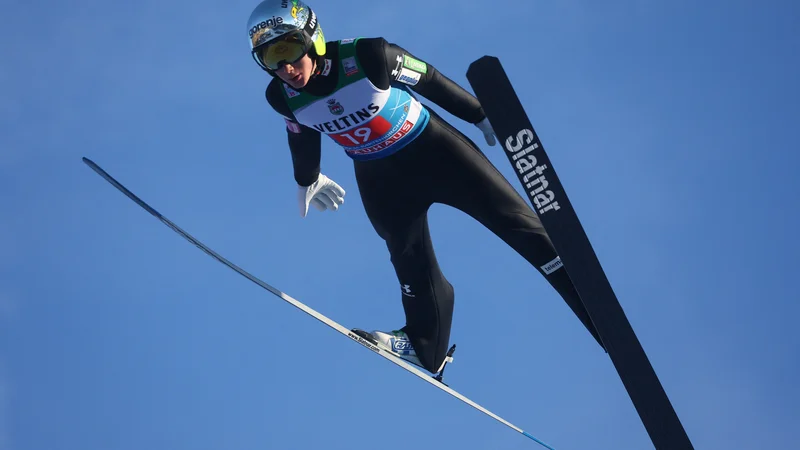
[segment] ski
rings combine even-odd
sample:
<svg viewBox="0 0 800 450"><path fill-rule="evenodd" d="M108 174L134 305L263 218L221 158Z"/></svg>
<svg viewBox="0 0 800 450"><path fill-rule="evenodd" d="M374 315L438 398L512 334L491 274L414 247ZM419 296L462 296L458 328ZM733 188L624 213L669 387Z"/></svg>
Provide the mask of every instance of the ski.
<svg viewBox="0 0 800 450"><path fill-rule="evenodd" d="M90 159L83 157L82 161L112 185L141 207L168 227L210 256L254 283L333 329L371 351L424 380L461 401L532 440L550 450L555 450L544 442L478 404L451 388L442 381L444 366L436 376L430 376L412 364L396 356L379 345L368 333L358 329L349 329L265 282L230 261L201 242L163 215L137 196ZM456 346L452 346L446 356L451 357Z"/></svg>
<svg viewBox="0 0 800 450"><path fill-rule="evenodd" d="M485 55L469 65L467 78L482 106L510 163L516 174L534 210L539 217L575 287L653 443L658 450L692 450L692 445L609 282L560 180L509 79L498 58Z"/></svg>

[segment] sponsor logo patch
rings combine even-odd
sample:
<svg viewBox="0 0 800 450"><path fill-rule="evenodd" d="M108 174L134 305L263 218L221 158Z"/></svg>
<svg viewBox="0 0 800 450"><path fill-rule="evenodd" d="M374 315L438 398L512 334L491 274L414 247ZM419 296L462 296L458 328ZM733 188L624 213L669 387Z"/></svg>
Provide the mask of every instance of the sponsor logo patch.
<svg viewBox="0 0 800 450"><path fill-rule="evenodd" d="M544 273L548 275L563 267L563 264L559 256L554 259L541 267Z"/></svg>
<svg viewBox="0 0 800 450"><path fill-rule="evenodd" d="M301 129L299 124L295 122L288 119L284 119L286 124L287 130L291 131L290 132L298 134L301 133Z"/></svg>
<svg viewBox="0 0 800 450"><path fill-rule="evenodd" d="M357 65L355 61L355 57L349 57L342 60L342 64L346 75L349 76L358 73L358 69Z"/></svg>
<svg viewBox="0 0 800 450"><path fill-rule="evenodd" d="M427 64L414 58L407 55L403 55L404 59L403 64L406 67L419 73L423 74L427 73Z"/></svg>
<svg viewBox="0 0 800 450"><path fill-rule="evenodd" d="M290 99L300 95L300 93L292 88L286 84L283 84L284 89Z"/></svg>
<svg viewBox="0 0 800 450"><path fill-rule="evenodd" d="M334 99L329 99L328 101L327 99L328 107L330 112L335 115L339 115L343 114L344 110L344 108L339 102Z"/></svg>
<svg viewBox="0 0 800 450"><path fill-rule="evenodd" d="M321 73L322 76L328 76L331 70L332 64L331 60L329 59L325 59L325 65L323 70Z"/></svg>
<svg viewBox="0 0 800 450"><path fill-rule="evenodd" d="M422 75L418 72L404 68L400 72L397 77L396 76L397 81L410 85L416 85L419 81Z"/></svg>

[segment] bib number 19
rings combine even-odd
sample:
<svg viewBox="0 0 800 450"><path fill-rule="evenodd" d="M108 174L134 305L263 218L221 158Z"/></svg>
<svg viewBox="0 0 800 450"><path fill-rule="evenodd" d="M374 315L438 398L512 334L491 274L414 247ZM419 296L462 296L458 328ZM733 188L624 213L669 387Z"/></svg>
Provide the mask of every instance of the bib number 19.
<svg viewBox="0 0 800 450"><path fill-rule="evenodd" d="M341 133L329 135L338 143L345 147L353 147L368 144L370 141L383 135L391 130L392 126L386 119L380 116L376 116L367 122L356 128Z"/></svg>
<svg viewBox="0 0 800 450"><path fill-rule="evenodd" d="M368 142L369 138L372 133L371 129L368 127L362 127L354 130L350 132L338 134L342 137L350 141L354 145L364 144L364 143Z"/></svg>

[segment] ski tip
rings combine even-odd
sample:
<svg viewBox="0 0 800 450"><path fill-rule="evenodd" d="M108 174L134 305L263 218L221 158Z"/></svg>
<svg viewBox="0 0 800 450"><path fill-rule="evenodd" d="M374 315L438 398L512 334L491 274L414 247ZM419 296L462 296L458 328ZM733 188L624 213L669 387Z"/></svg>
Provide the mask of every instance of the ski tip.
<svg viewBox="0 0 800 450"><path fill-rule="evenodd" d="M473 62L488 61L499 61L499 58L495 56L491 55L484 55Z"/></svg>
<svg viewBox="0 0 800 450"><path fill-rule="evenodd" d="M104 174L105 171L98 166L95 162L90 159L86 157L82 157L82 161L93 170L102 176L106 176L108 174Z"/></svg>
<svg viewBox="0 0 800 450"><path fill-rule="evenodd" d="M471 67L482 64L493 63L497 64L498 62L499 64L499 58L495 56L489 55L484 55L471 63L470 66Z"/></svg>

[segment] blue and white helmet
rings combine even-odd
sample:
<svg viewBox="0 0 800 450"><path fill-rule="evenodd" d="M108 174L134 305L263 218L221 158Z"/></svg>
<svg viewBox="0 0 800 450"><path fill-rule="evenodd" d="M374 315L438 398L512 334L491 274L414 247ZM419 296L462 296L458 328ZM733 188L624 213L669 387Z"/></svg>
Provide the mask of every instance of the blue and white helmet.
<svg viewBox="0 0 800 450"><path fill-rule="evenodd" d="M259 65L265 70L269 71L263 64L257 54L259 50L274 40L291 33L299 33L305 42L309 52L313 53L314 58L322 58L326 53L326 43L324 35L315 13L307 4L300 0L263 0L252 12L247 23L251 54Z"/></svg>

